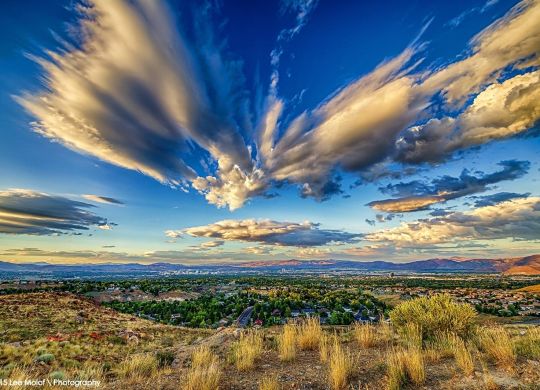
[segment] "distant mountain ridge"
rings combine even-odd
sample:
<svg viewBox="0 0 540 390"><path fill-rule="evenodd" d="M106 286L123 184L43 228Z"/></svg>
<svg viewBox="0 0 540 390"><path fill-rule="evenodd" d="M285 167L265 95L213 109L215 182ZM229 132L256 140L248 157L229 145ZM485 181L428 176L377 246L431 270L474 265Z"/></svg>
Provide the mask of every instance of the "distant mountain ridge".
<svg viewBox="0 0 540 390"><path fill-rule="evenodd" d="M395 263L387 261L358 262L345 260L300 260L294 259L279 261L258 261L238 263L222 263L198 265L187 265L167 263L162 262L149 264L129 263L70 264L53 264L45 262L27 263L16 263L4 261L0 261L0 272L22 274L30 273L41 275L60 273L75 277L80 276L95 276L111 274L154 274L164 272L186 271L190 270L232 272L247 272L251 271L276 272L283 270L314 271L318 272L347 270L364 272L457 272L480 273L502 273L508 275L540 275L540 254L530 256L495 259L481 258L477 259L449 259L439 258L401 263Z"/></svg>

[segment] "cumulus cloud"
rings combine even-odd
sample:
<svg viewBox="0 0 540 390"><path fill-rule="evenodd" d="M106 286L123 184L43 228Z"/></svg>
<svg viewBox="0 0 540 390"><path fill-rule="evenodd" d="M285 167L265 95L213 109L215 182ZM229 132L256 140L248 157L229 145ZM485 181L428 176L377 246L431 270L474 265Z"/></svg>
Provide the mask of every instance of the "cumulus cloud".
<svg viewBox="0 0 540 390"><path fill-rule="evenodd" d="M398 227L378 231L365 235L365 239L372 242L390 243L398 247L417 246L451 243L472 240L492 240L513 238L515 240L540 240L540 197L530 197L510 200L493 205L476 208L470 211L458 212L452 212L444 216L425 219L410 223L403 223Z"/></svg>
<svg viewBox="0 0 540 390"><path fill-rule="evenodd" d="M122 205L125 203L115 198L114 198L89 194L87 194L83 195L83 199L84 198L91 201L101 203L117 205Z"/></svg>
<svg viewBox="0 0 540 390"><path fill-rule="evenodd" d="M39 94L18 96L18 101L36 118L35 131L74 150L125 168L139 171L166 184L184 187L188 184L205 196L207 201L220 207L239 208L251 197L264 194L273 183L294 183L300 187L302 195L322 200L341 192L336 172L341 170L362 174L381 164L396 162L411 164L441 161L458 151L522 133L534 126L539 119L540 9L540 0L524 0L472 39L461 60L435 68L428 66L420 72L421 52L428 46L419 43L420 34L403 52L336 91L317 106L288 121L282 118L288 102L279 96L276 85L271 84L262 116L253 114L246 94L240 61L232 60L210 27L211 7L207 5L195 13L192 37L177 28L171 12L163 2L93 0L89 5L80 6L79 44L62 47L37 60L44 68L44 90ZM284 30L271 59L273 73L278 71L281 44L299 32L315 6L315 0L289 2L297 17L294 27ZM432 100L440 97L442 114L433 119ZM212 164L198 164L202 156ZM277 83L277 72L271 78Z"/></svg>
<svg viewBox="0 0 540 390"><path fill-rule="evenodd" d="M352 241L360 235L337 230L330 230L320 229L318 224L307 221L302 223L284 222L265 220L245 219L247 220L225 220L204 226L192 227L181 230L170 230L165 232L168 237L175 238L185 235L196 237L202 237L213 238L230 241L260 242L258 243L287 246L316 246L325 245L331 243L343 243Z"/></svg>
<svg viewBox="0 0 540 390"><path fill-rule="evenodd" d="M472 174L469 170L464 169L459 177L454 177L446 175L435 179L430 183L420 181L402 182L381 187L380 190L385 193L389 193L395 196L400 196L399 198L374 201L368 204L368 205L377 210L388 212L409 212L429 209L431 205L439 203L488 190L490 185L506 180L514 180L521 177L527 173L530 167L530 161L507 160L499 163L502 169L490 174L480 173L476 175Z"/></svg>
<svg viewBox="0 0 540 390"><path fill-rule="evenodd" d="M458 117L445 117L438 119L431 119L424 124L411 127L402 133L396 144L398 160L411 163L430 162L440 161L447 157L457 150L484 144L491 141L519 134L533 127L540 118L540 71L535 71L515 76L502 82L493 83L475 97L472 103Z"/></svg>
<svg viewBox="0 0 540 390"><path fill-rule="evenodd" d="M90 211L94 206L62 197L25 189L11 189L0 192L0 233L9 234L49 235L69 232L73 233L82 230L87 230L93 227L104 229L110 229L114 224Z"/></svg>

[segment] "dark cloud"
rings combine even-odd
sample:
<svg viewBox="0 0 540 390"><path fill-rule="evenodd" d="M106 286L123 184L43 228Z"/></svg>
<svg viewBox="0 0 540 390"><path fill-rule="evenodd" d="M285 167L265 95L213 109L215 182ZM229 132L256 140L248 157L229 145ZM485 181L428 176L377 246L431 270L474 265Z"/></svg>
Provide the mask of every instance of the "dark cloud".
<svg viewBox="0 0 540 390"><path fill-rule="evenodd" d="M91 227L97 227L101 229L108 230L116 224L111 223L90 211L94 206L66 198L28 190L18 189L0 191L0 233L13 234L49 235L69 232L77 234L76 230L87 230Z"/></svg>
<svg viewBox="0 0 540 390"><path fill-rule="evenodd" d="M375 209L388 212L409 212L429 209L431 205L488 190L490 185L507 180L514 180L523 176L527 173L530 167L530 161L509 160L498 163L503 169L490 174L479 172L474 174L465 168L459 177L454 177L447 175L437 178L428 183L418 180L387 185L379 188L381 192L392 195L398 198L375 201L367 204Z"/></svg>
<svg viewBox="0 0 540 390"><path fill-rule="evenodd" d="M500 192L495 194L483 196L475 196L471 198L475 200L474 206L476 207L491 206L496 204L502 202L513 199L522 198L526 198L530 196L530 193L524 193L520 194L518 193L504 192Z"/></svg>
<svg viewBox="0 0 540 390"><path fill-rule="evenodd" d="M318 246L333 243L344 243L351 242L360 236L360 235L337 230L330 230L320 229L318 224L308 222L298 223L263 220L245 219L247 220L224 220L208 225L193 227L181 230L172 230L166 231L166 235L171 238L176 238L186 235L197 237L215 238L221 240L256 242L267 244L290 246Z"/></svg>

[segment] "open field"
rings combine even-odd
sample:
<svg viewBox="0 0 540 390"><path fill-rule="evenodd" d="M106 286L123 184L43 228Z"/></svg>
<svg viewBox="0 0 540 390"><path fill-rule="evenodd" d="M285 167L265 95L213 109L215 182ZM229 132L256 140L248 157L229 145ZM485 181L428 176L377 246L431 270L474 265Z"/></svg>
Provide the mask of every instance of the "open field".
<svg viewBox="0 0 540 390"><path fill-rule="evenodd" d="M277 384L277 389L369 389L373 388L476 389L512 388L535 389L540 381L540 333L537 328L526 326L503 328L497 327L477 328L470 336L452 340L440 333L435 337L419 335L413 326L396 322L396 327L388 324L320 327L317 319L308 327L298 323L289 342L295 353L291 359L280 358L279 346L282 338L283 326L246 330L230 327L217 330L183 328L160 324L117 312L70 293L24 293L0 297L0 374L2 378L27 377L37 378L100 379L104 388L178 389L186 387L203 369L205 378L216 373L220 389L256 389ZM200 367L195 367L195 355L201 347L206 348L206 354ZM506 350L493 347L490 337L496 337L497 343L507 337ZM251 362L238 363L238 356L251 355ZM246 337L254 337L247 344L240 341ZM491 328L503 333L495 335L489 332ZM410 356L418 356L417 361L409 361ZM254 343L260 347L248 350ZM204 389L200 383L194 389ZM212 360L212 368L205 364ZM404 311L400 318L408 316Z"/></svg>

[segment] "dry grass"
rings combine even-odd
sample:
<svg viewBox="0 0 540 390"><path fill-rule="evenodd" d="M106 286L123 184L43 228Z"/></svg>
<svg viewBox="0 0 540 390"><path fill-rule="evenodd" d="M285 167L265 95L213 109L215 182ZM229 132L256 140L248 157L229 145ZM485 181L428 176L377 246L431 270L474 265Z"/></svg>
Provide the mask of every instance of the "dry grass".
<svg viewBox="0 0 540 390"><path fill-rule="evenodd" d="M469 348L463 340L463 339L453 333L450 338L452 352L454 356L457 366L460 368L464 375L469 376L473 374L474 370L474 361L471 354Z"/></svg>
<svg viewBox="0 0 540 390"><path fill-rule="evenodd" d="M323 334L321 337L319 345L319 349L320 361L324 363L328 361L331 349L330 338L327 334Z"/></svg>
<svg viewBox="0 0 540 390"><path fill-rule="evenodd" d="M395 349L390 352L387 359L387 382L389 390L396 390L400 389L408 382L409 382L417 386L423 384L425 381L425 370L424 361L421 349L417 348L409 348L407 349Z"/></svg>
<svg viewBox="0 0 540 390"><path fill-rule="evenodd" d="M278 351L280 360L285 361L291 361L295 359L296 355L296 339L297 331L295 326L291 324L284 325L282 333L278 337Z"/></svg>
<svg viewBox="0 0 540 390"><path fill-rule="evenodd" d="M477 336L477 340L480 347L490 358L494 360L497 365L503 368L511 369L515 366L516 356L514 349L514 345L510 335L504 327L500 326L490 327L491 328L484 327L479 330Z"/></svg>
<svg viewBox="0 0 540 390"><path fill-rule="evenodd" d="M154 355L150 354L136 354L126 359L119 364L116 370L118 377L124 379L144 379L153 377L158 372L158 362Z"/></svg>
<svg viewBox="0 0 540 390"><path fill-rule="evenodd" d="M456 303L449 295L434 295L429 297L423 297L404 302L398 305L391 311L390 316L393 324L401 331L410 324L415 324L421 329L423 341L431 338L438 332L454 332L466 337L474 330L476 313L473 307L467 304Z"/></svg>
<svg viewBox="0 0 540 390"><path fill-rule="evenodd" d="M364 348L368 348L373 347L376 343L376 331L375 326L368 324L361 324L355 323L353 330L353 334L355 339L360 346Z"/></svg>
<svg viewBox="0 0 540 390"><path fill-rule="evenodd" d="M394 338L394 330L392 326L388 323L385 323L387 322L379 324L376 328L376 342L380 342L379 343L388 345L393 342Z"/></svg>
<svg viewBox="0 0 540 390"><path fill-rule="evenodd" d="M263 378L263 379L259 385L259 390L279 390L280 386L278 380L276 376L270 376L272 377L267 377Z"/></svg>
<svg viewBox="0 0 540 390"><path fill-rule="evenodd" d="M236 368L243 371L252 369L258 356L263 352L263 337L261 332L251 331L241 335L239 340L233 346L233 357Z"/></svg>
<svg viewBox="0 0 540 390"><path fill-rule="evenodd" d="M406 323L401 329L401 333L402 339L406 347L411 348L422 348L422 330L421 326L416 323Z"/></svg>
<svg viewBox="0 0 540 390"><path fill-rule="evenodd" d="M185 390L215 390L219 389L219 384L222 373L218 357L206 346L202 346L195 350L192 356L192 364L190 369L187 374L183 388Z"/></svg>
<svg viewBox="0 0 540 390"><path fill-rule="evenodd" d="M525 334L523 336L519 336L515 341L516 353L519 355L529 359L540 360L540 327L528 327Z"/></svg>
<svg viewBox="0 0 540 390"><path fill-rule="evenodd" d="M311 317L302 322L299 327L297 341L298 341L298 345L301 350L315 350L318 348L320 340L322 336L322 327L321 329L319 318L315 317Z"/></svg>
<svg viewBox="0 0 540 390"><path fill-rule="evenodd" d="M334 335L329 358L329 385L334 390L338 390L346 388L349 379L351 375L353 366L353 360L349 352L344 350L338 338Z"/></svg>

